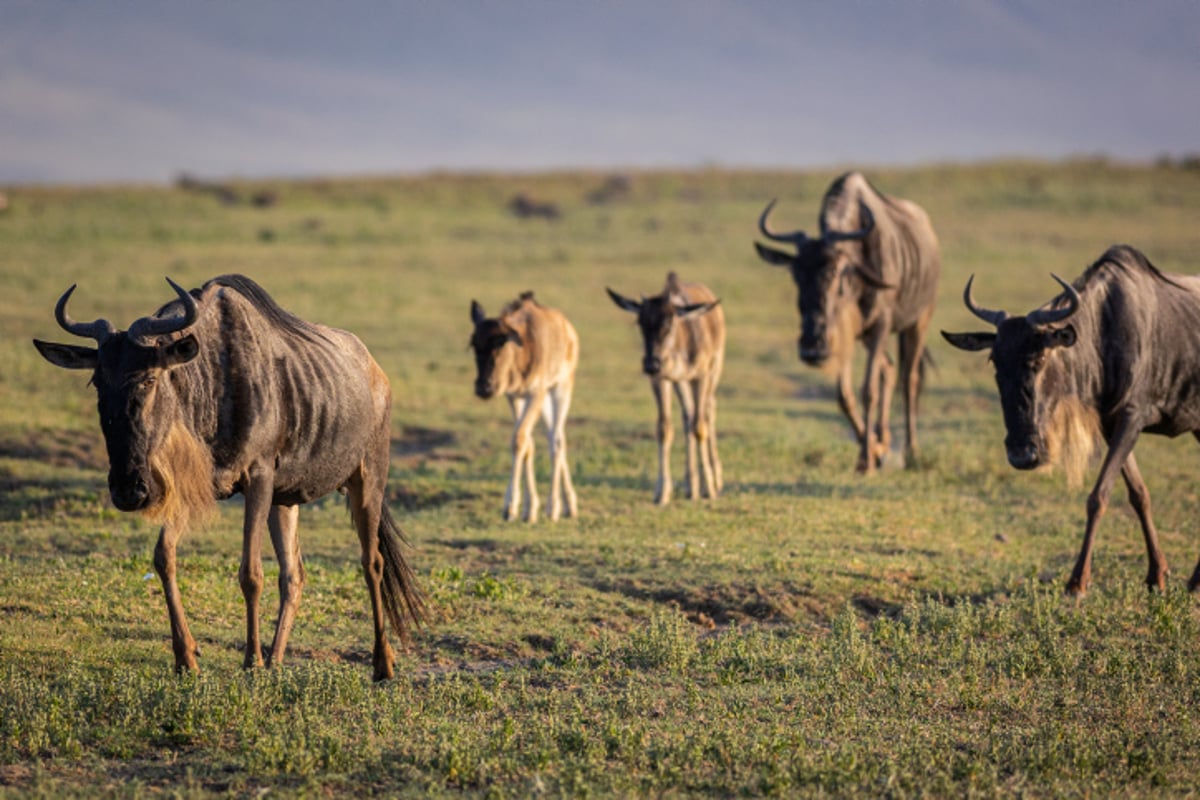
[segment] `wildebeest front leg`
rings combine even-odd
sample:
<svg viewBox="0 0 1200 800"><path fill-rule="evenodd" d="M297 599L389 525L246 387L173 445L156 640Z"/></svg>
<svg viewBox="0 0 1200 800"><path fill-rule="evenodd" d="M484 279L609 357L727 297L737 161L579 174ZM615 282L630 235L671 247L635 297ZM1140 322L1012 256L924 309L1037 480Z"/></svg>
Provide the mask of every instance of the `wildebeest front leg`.
<svg viewBox="0 0 1200 800"><path fill-rule="evenodd" d="M658 411L656 433L658 449L658 475L654 500L656 504L665 505L670 502L673 487L670 472L670 448L673 437L670 390L667 381L655 380L652 385Z"/></svg>
<svg viewBox="0 0 1200 800"><path fill-rule="evenodd" d="M245 600L247 631L244 664L246 669L263 665L260 630L259 603L264 580L261 556L263 531L266 527L271 506L273 475L269 469L257 468L252 471L248 485L244 492L245 500L245 511L243 531L243 551L238 576Z"/></svg>
<svg viewBox="0 0 1200 800"><path fill-rule="evenodd" d="M875 457L879 442L876 430L871 425L872 419L880 420L879 397L882 380L881 371L888 368L884 346L886 342L887 324L878 324L867 334L866 341L868 352L865 378L862 388L862 401L864 407L863 432L857 471L870 474L875 468Z"/></svg>
<svg viewBox="0 0 1200 800"><path fill-rule="evenodd" d="M154 552L154 565L162 583L170 621L172 643L176 672L198 670L197 658L198 654L196 643L190 632L182 604L176 573L176 545L183 531L171 523L162 527Z"/></svg>
<svg viewBox="0 0 1200 800"><path fill-rule="evenodd" d="M268 666L282 664L291 630L295 621L306 576L301 557L299 540L297 535L299 505L284 506L274 505L271 509L268 521L273 546L279 566L280 607L274 638L267 661Z"/></svg>
<svg viewBox="0 0 1200 800"><path fill-rule="evenodd" d="M839 368L837 378L837 391L839 407L852 426L857 441L861 444L865 435L865 428L854 398L852 383L852 375L853 359L847 356Z"/></svg>
<svg viewBox="0 0 1200 800"><path fill-rule="evenodd" d="M1109 449L1104 460L1096 483L1087 500L1087 522L1082 546L1066 590L1069 594L1084 595L1090 583L1091 564L1095 533L1099 522L1107 508L1113 484L1132 452L1141 428L1128 413L1118 419L1109 441Z"/></svg>
<svg viewBox="0 0 1200 800"><path fill-rule="evenodd" d="M1156 529L1152 519L1149 493L1136 462L1134 454L1130 453L1125 462L1122 472L1129 495L1129 500L1139 519L1142 529L1147 550L1148 568L1146 583L1148 587L1166 590L1166 577L1169 572L1166 561L1159 546Z"/></svg>
<svg viewBox="0 0 1200 800"><path fill-rule="evenodd" d="M674 384L677 396L680 402L686 446L686 474L688 490L688 498L693 500L700 498L700 481L699 470L697 466L697 439L696 435L697 411L693 390L693 384L688 381L679 381Z"/></svg>
<svg viewBox="0 0 1200 800"><path fill-rule="evenodd" d="M530 522L536 521L540 504L535 485L533 463L534 452L533 429L545 400L545 390L522 397L511 398L514 417L514 432L512 446L513 461L508 494L506 498L505 520L516 520L521 503L521 481L524 480L528 497L524 507L523 519Z"/></svg>

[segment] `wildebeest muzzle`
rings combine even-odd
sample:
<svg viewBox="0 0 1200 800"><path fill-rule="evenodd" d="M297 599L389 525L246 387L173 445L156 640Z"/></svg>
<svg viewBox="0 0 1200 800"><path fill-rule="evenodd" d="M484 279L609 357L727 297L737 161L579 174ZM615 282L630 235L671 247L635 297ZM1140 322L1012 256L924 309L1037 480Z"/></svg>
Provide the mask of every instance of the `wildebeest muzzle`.
<svg viewBox="0 0 1200 800"><path fill-rule="evenodd" d="M151 496L151 490L149 484L139 475L130 475L120 479L115 479L110 472L109 485L111 498L115 506L122 511L136 511L144 509L150 504Z"/></svg>

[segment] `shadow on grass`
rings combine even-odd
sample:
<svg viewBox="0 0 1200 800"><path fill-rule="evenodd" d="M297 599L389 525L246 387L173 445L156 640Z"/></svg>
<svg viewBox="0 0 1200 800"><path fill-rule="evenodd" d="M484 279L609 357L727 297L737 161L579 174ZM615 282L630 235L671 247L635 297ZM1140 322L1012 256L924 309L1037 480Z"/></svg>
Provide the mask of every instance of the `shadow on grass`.
<svg viewBox="0 0 1200 800"><path fill-rule="evenodd" d="M104 478L82 473L78 476L45 478L24 478L11 475L0 475L0 521L19 521L24 519L46 517L60 513L93 512L107 502L107 493L104 489Z"/></svg>

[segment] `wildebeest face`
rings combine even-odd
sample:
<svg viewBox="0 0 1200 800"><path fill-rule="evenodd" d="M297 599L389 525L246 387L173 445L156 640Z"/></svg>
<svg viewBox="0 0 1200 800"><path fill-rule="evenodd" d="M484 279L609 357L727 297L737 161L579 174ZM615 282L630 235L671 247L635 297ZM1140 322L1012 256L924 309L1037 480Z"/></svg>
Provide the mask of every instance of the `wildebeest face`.
<svg viewBox="0 0 1200 800"><path fill-rule="evenodd" d="M489 399L499 391L499 377L505 373L516 356L516 349L523 344L519 334L499 319L488 319L482 308L476 301L472 301L471 316L474 328L470 342L470 346L474 351L477 368L477 375L474 388L475 394L482 399Z"/></svg>
<svg viewBox="0 0 1200 800"><path fill-rule="evenodd" d="M755 243L759 256L770 263L788 267L798 291L797 303L801 324L798 352L801 360L812 366L820 366L828 360L833 350L829 331L837 328L837 321L844 308L858 301L866 271L856 258L856 252L861 253L861 248L850 248L816 238L797 243L797 255L793 255Z"/></svg>
<svg viewBox="0 0 1200 800"><path fill-rule="evenodd" d="M53 364L72 369L92 369L92 383L97 391L98 411L110 464L109 487L114 506L123 511L137 511L156 505L162 498L164 490L151 468L151 458L181 414L177 396L167 377L167 372L194 359L199 351L196 337L191 335L163 344L148 346L135 342L127 333L113 333L95 349L35 341L38 351Z"/></svg>
<svg viewBox="0 0 1200 800"><path fill-rule="evenodd" d="M1046 462L1048 457L1046 439L1048 399L1060 391L1059 387L1049 386L1047 366L1055 349L1073 347L1077 339L1075 328L1065 321L1078 309L1079 299L1074 289L1057 278L1067 292L1068 308L1060 310L1039 310L1022 317L1008 317L1004 312L990 311L976 306L971 296L971 280L964 291L964 300L968 308L979 317L996 325L996 332L964 333L943 333L944 338L957 348L970 351L989 350L1001 401L1007 434L1005 441L1007 458L1012 466L1019 469L1032 469Z"/></svg>
<svg viewBox="0 0 1200 800"><path fill-rule="evenodd" d="M686 320L707 312L717 305L716 301L691 304L677 303L666 293L636 302L607 288L610 296L618 307L635 314L642 334L644 349L642 367L644 374L652 377L658 375L673 357L676 352L676 339L680 325Z"/></svg>
<svg viewBox="0 0 1200 800"><path fill-rule="evenodd" d="M183 333L199 318L196 298L167 277L179 300L162 308L156 315L139 319L125 332L118 332L109 320L99 319L90 323L75 322L65 308L76 287L72 286L60 298L54 310L57 323L67 332L96 341L96 348L33 341L38 350L50 362L65 369L92 369L92 383L97 390L100 421L110 459L109 487L115 506L124 511L140 510L155 506L167 492L152 468L152 460L167 431L180 422L181 412L174 391L164 379L168 371L195 359L200 349L195 335Z"/></svg>
<svg viewBox="0 0 1200 800"><path fill-rule="evenodd" d="M763 260L774 265L788 267L798 288L798 305L801 318L801 333L798 346L800 359L810 365L819 366L828 360L833 350L830 340L830 330L837 330L839 316L849 304L857 302L864 285L880 290L892 288L864 262L864 242L875 228L874 214L861 199L858 205L860 228L853 230L823 230L821 237L811 238L801 231L778 233L769 228L767 220L775 204L773 199L765 208L759 220L760 233L773 241L789 244L796 248L796 255L755 242L756 251Z"/></svg>

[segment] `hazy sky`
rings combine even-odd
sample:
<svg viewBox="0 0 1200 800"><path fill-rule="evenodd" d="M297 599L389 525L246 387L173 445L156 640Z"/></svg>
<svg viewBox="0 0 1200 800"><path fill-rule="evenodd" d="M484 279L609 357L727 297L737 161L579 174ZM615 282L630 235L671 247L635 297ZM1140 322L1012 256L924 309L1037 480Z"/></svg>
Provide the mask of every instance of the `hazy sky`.
<svg viewBox="0 0 1200 800"><path fill-rule="evenodd" d="M575 167L872 165L1013 156L1105 155L1138 160L1200 151L1200 2L1196 0L742 0L546 0L343 2L300 0L0 0L0 182L170 181L180 170L213 177Z"/></svg>

